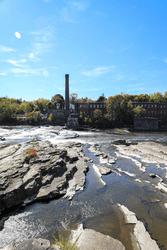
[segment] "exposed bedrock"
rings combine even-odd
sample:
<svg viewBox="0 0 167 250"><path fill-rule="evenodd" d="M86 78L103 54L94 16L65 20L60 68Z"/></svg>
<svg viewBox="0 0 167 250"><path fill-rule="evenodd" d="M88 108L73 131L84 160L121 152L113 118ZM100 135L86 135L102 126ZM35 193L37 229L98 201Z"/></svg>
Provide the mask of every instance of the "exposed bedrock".
<svg viewBox="0 0 167 250"><path fill-rule="evenodd" d="M85 178L85 174L88 168L86 162L90 159L84 159L84 156L82 152L82 148L80 143L68 143L65 147L61 146L55 146L47 141L35 141L33 142L25 143L4 148L0 150L0 210L24 203L40 200L48 199L61 196L66 194L69 180L75 177L75 185L73 185L73 191L84 188Z"/></svg>

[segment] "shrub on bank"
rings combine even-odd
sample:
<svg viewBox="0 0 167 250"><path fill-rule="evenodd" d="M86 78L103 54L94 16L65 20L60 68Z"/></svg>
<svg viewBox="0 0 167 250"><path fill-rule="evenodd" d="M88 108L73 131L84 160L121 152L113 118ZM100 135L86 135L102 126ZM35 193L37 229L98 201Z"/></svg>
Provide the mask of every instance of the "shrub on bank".
<svg viewBox="0 0 167 250"><path fill-rule="evenodd" d="M37 157L37 153L36 150L32 149L31 148L28 152L28 153L25 160L28 162L29 162L31 158Z"/></svg>

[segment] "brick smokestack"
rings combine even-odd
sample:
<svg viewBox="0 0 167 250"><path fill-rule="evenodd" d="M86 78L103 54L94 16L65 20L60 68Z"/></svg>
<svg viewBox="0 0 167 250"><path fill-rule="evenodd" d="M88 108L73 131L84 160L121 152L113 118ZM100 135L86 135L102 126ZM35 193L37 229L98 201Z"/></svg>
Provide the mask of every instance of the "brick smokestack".
<svg viewBox="0 0 167 250"><path fill-rule="evenodd" d="M65 74L65 109L68 110L69 110L69 74Z"/></svg>

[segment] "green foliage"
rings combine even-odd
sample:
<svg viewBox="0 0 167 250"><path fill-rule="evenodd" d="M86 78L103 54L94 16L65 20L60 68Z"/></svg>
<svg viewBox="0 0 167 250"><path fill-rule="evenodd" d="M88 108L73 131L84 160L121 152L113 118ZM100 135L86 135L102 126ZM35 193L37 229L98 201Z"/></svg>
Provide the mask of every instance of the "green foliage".
<svg viewBox="0 0 167 250"><path fill-rule="evenodd" d="M69 239L68 237L65 241L61 236L60 234L58 240L55 236L54 239L55 239L54 244L55 244L61 247L62 250L77 250L79 249L75 246L76 242L72 245L69 240Z"/></svg>
<svg viewBox="0 0 167 250"><path fill-rule="evenodd" d="M151 95L150 96L150 101L153 102L165 102L165 98L164 97L166 96L163 97L162 93L158 92L155 93Z"/></svg>
<svg viewBox="0 0 167 250"><path fill-rule="evenodd" d="M146 111L145 110L142 106L136 106L138 107L134 108L134 116L138 118L143 116L144 115Z"/></svg>
<svg viewBox="0 0 167 250"><path fill-rule="evenodd" d="M97 108L94 112L93 110L93 118L95 121L96 122L100 121L102 117L102 111L98 109Z"/></svg>
<svg viewBox="0 0 167 250"><path fill-rule="evenodd" d="M76 93L71 93L69 97L69 99L70 103L74 105L77 101L78 99L78 94Z"/></svg>
<svg viewBox="0 0 167 250"><path fill-rule="evenodd" d="M35 111L46 112L48 109L48 105L50 102L48 99L40 98L39 99L35 101Z"/></svg>
<svg viewBox="0 0 167 250"><path fill-rule="evenodd" d="M27 113L25 114L27 119L27 122L31 124L33 124L40 121L42 119L39 111L35 111L37 112L33 112Z"/></svg>
<svg viewBox="0 0 167 250"><path fill-rule="evenodd" d="M65 100L64 102L64 98L61 94L57 94L55 95L51 98L51 102L54 103L54 107L56 107L56 104L59 103L60 103L60 108L63 108L64 106Z"/></svg>
<svg viewBox="0 0 167 250"><path fill-rule="evenodd" d="M52 114L53 113L51 113L48 118L49 123L50 122L54 120L54 118Z"/></svg>
<svg viewBox="0 0 167 250"><path fill-rule="evenodd" d="M106 99L104 95L103 93L101 96L100 95L96 102L104 102Z"/></svg>
<svg viewBox="0 0 167 250"><path fill-rule="evenodd" d="M11 122L13 116L14 118L16 114L16 108L15 106L11 104L10 99L6 98L2 98L0 101L0 123L4 123Z"/></svg>

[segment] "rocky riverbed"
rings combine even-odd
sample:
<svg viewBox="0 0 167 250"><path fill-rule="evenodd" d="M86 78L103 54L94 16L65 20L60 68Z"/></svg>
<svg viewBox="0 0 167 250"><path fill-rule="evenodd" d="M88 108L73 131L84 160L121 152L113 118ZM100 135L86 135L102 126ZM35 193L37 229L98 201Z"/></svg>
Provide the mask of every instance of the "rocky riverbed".
<svg viewBox="0 0 167 250"><path fill-rule="evenodd" d="M147 205L150 212L161 208L165 217L166 194L167 190L166 183L166 172L167 154L165 142L160 143L146 139L135 138L127 132L121 131L121 138L118 133L84 132L65 131L60 128L23 128L20 134L16 129L14 133L10 130L0 130L1 139L0 160L0 207L2 215L0 237L0 245L4 250L25 249L58 249L49 239L39 232L46 231L45 227L37 224L38 234L27 234L27 222L21 219L34 213L30 211L31 207L45 207L45 203L38 202L48 202L41 216L47 215L47 220L51 221L56 219L57 224L59 220L65 229L70 229L70 235L71 242L79 236L77 243L78 249L113 249L128 249L164 249L165 240L162 233L158 233L160 224L157 224L157 229L153 231L151 216L147 215ZM18 212L8 218L6 212L11 211L19 206L28 207L23 214ZM73 231L67 224L70 219L78 228ZM139 201L139 192L141 196L144 203ZM49 206L54 213L49 214ZM57 210L54 204L60 204ZM68 205L64 205L68 199ZM33 221L37 215L35 212ZM83 222L83 226L77 226ZM22 232L18 230L22 227Z"/></svg>
<svg viewBox="0 0 167 250"><path fill-rule="evenodd" d="M68 198L75 194L76 190L80 190L84 188L85 178L85 174L89 168L86 163L89 159L84 157L80 143L70 143L65 146L54 146L48 141L34 141L6 147L0 149L0 209L2 212L6 208L10 208L17 205L23 204L25 205L31 202L56 198L66 194ZM33 154L28 158L30 151L35 152L35 156ZM73 183L69 180L73 178Z"/></svg>

